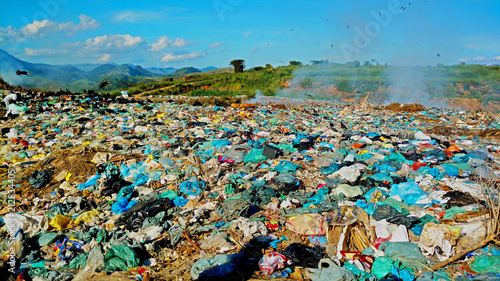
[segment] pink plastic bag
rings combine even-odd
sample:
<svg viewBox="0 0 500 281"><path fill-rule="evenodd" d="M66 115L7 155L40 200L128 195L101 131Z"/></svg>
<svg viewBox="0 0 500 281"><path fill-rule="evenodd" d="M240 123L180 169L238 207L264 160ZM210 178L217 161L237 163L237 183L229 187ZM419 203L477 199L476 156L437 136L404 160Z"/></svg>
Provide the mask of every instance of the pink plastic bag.
<svg viewBox="0 0 500 281"><path fill-rule="evenodd" d="M258 263L261 270L263 272L268 275L270 275L276 270L282 269L289 265L293 264L292 263L290 259L283 255L275 252L271 252L267 254L266 254L260 259Z"/></svg>

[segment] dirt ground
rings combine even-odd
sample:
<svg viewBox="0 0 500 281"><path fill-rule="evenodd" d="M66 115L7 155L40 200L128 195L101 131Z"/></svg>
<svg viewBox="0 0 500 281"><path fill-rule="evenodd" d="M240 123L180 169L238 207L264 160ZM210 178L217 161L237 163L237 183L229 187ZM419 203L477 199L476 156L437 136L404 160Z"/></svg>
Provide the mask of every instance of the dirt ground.
<svg viewBox="0 0 500 281"><path fill-rule="evenodd" d="M393 111L398 112L417 112L426 110L426 107L417 103L412 104L408 104L392 103L384 108L384 109Z"/></svg>

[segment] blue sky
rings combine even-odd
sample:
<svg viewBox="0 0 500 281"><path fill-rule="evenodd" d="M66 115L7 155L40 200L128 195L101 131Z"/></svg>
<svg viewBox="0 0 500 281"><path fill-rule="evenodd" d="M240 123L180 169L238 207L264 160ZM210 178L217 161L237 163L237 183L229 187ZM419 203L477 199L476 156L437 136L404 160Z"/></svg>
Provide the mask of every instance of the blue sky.
<svg viewBox="0 0 500 281"><path fill-rule="evenodd" d="M375 59L381 63L425 65L466 63L500 63L500 1L492 0L364 0L348 1L260 0L158 1L35 0L31 1L2 1L0 8L0 48L19 58L27 61L53 64L104 63L110 62L139 64L146 67L181 67L186 66L203 67L207 66L228 67L230 61L237 58L245 59L247 68L269 63L274 66L285 65L292 59L307 63L313 60L326 59L331 62L362 61Z"/></svg>

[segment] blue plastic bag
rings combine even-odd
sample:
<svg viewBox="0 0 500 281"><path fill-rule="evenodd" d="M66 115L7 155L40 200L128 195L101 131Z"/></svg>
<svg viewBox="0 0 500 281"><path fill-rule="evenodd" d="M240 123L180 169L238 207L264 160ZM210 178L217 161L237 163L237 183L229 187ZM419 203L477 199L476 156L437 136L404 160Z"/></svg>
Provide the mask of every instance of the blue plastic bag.
<svg viewBox="0 0 500 281"><path fill-rule="evenodd" d="M123 213L127 211L136 204L139 202L135 200L128 202L127 198L123 197L120 197L116 202L112 204L111 209L111 211L115 213L115 214L119 214Z"/></svg>
<svg viewBox="0 0 500 281"><path fill-rule="evenodd" d="M422 190L419 187L415 182L402 182L404 183L396 184L392 185L390 193L390 197L398 196L406 203L412 205L416 205L417 202L428 197L428 195Z"/></svg>
<svg viewBox="0 0 500 281"><path fill-rule="evenodd" d="M100 177L100 175L94 175L86 182L77 186L78 189L83 190L88 187L95 185L97 181Z"/></svg>
<svg viewBox="0 0 500 281"><path fill-rule="evenodd" d="M202 180L198 181L196 177L192 177L191 179L182 183L181 183L179 187L180 191L189 196L199 196L204 188L205 188L205 181Z"/></svg>

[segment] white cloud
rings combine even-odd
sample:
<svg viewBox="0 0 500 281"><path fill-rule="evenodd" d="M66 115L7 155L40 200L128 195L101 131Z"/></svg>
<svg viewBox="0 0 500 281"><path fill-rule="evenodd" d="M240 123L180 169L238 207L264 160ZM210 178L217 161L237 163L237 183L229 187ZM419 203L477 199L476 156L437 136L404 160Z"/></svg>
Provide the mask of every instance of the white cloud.
<svg viewBox="0 0 500 281"><path fill-rule="evenodd" d="M254 48L250 50L248 50L252 53L254 53L258 51L259 49L260 48L256 47Z"/></svg>
<svg viewBox="0 0 500 281"><path fill-rule="evenodd" d="M190 52L184 51L174 51L197 43L181 38L171 39L165 36L160 37L157 42L149 42L139 36L134 36L130 34L102 34L104 35L88 38L78 42L60 44L57 48L42 46L38 49L30 48L25 48L21 53L26 57L33 57L37 56L41 59L46 56L53 60L88 62L89 58L93 58L93 62L106 62L112 60L118 62L142 62L151 60L167 62L182 62L204 57L215 52L223 51L224 45L218 42L211 45L212 49L210 50ZM85 27L90 28L96 24L91 18L82 15L80 18L81 25L78 27L67 23L62 27L53 22L37 22L27 28L33 34L43 34L47 33L49 27L70 30L81 29ZM11 27L0 28L0 35L7 34L10 36L17 31ZM5 39L0 36L0 43Z"/></svg>
<svg viewBox="0 0 500 281"><path fill-rule="evenodd" d="M142 38L138 36L134 37L128 34L123 35L105 35L87 39L84 44L84 48L89 49L105 50L109 50L127 48L135 48L147 43Z"/></svg>
<svg viewBox="0 0 500 281"><path fill-rule="evenodd" d="M88 59L90 57L94 57L96 61L101 62L112 60L117 61L121 61L132 62L138 59L146 57L150 51L151 44L139 36L133 36L129 34L108 34L105 35L89 38L84 41L62 44L59 49L62 52L66 52L71 59L82 60Z"/></svg>
<svg viewBox="0 0 500 281"><path fill-rule="evenodd" d="M24 51L25 54L29 56L44 56L57 54L55 49L37 49L25 48Z"/></svg>
<svg viewBox="0 0 500 281"><path fill-rule="evenodd" d="M160 51L166 48L174 42L173 40L165 36L161 36L163 37L160 37L157 43L152 43L151 46L151 50L154 51Z"/></svg>
<svg viewBox="0 0 500 281"><path fill-rule="evenodd" d="M192 42L190 42L184 39L178 38L176 38L174 44L173 42L172 47L177 47L179 48L188 46L194 43Z"/></svg>
<svg viewBox="0 0 500 281"><path fill-rule="evenodd" d="M223 43L221 42L216 42L212 44L209 46L209 50L210 49L216 48L223 45Z"/></svg>
<svg viewBox="0 0 500 281"><path fill-rule="evenodd" d="M125 22L134 23L146 20L157 19L161 17L162 13L160 12L155 11L135 10L128 10L126 11L122 11L118 13L113 17L113 21L118 22Z"/></svg>
<svg viewBox="0 0 500 281"><path fill-rule="evenodd" d="M163 36L159 38L158 42L154 43L151 44L151 51L157 52L163 50L167 48L179 48L188 46L194 44L194 42L191 42L181 38L176 38L175 41L165 36Z"/></svg>
<svg viewBox="0 0 500 281"><path fill-rule="evenodd" d="M97 21L88 16L82 14L82 15L79 16L80 21L74 28L75 31L78 31L93 30L101 27L101 24Z"/></svg>
<svg viewBox="0 0 500 281"><path fill-rule="evenodd" d="M472 64L491 65L500 65L500 56L488 58L480 56L481 57L469 58L464 58L459 61L467 64Z"/></svg>
<svg viewBox="0 0 500 281"><path fill-rule="evenodd" d="M203 57L207 54L204 52L203 53L197 52L191 52L193 53L178 54L180 55L172 54L165 54L161 60L163 62L175 62L192 60L198 58Z"/></svg>
<svg viewBox="0 0 500 281"><path fill-rule="evenodd" d="M29 24L22 28L21 29L21 33L25 35L26 36L36 36L43 37L48 33L56 31L59 28L57 23L49 20L45 20L41 21L33 21L35 22Z"/></svg>
<svg viewBox="0 0 500 281"><path fill-rule="evenodd" d="M82 14L78 17L80 21L78 24L70 21L69 22L59 23L50 20L36 21L21 28L21 33L27 36L32 36L45 37L46 35L60 31L64 31L69 33L73 33L79 31L83 31L97 29L102 25L94 19L88 16Z"/></svg>
<svg viewBox="0 0 500 281"><path fill-rule="evenodd" d="M243 36L246 37L248 37L251 33L252 35L252 31L248 31L244 33Z"/></svg>
<svg viewBox="0 0 500 281"><path fill-rule="evenodd" d="M135 37L128 34L108 34L91 38L78 42L61 44L58 49L58 53L66 54L72 58L85 59L83 58L94 57L100 61L108 61L111 57L115 60L120 58L129 60L130 62L132 57L139 57L147 53L150 46L149 43L139 36Z"/></svg>
<svg viewBox="0 0 500 281"><path fill-rule="evenodd" d="M10 26L6 28L0 27L0 43L19 43L27 40L41 38L59 32L66 32L69 34L73 34L76 32L96 29L102 26L98 21L88 16L82 14L79 16L80 22L77 24L71 21L62 23L58 23L50 20L34 21L21 28L17 29Z"/></svg>
<svg viewBox="0 0 500 281"><path fill-rule="evenodd" d="M105 62L110 60L111 55L109 54L103 54L102 57L101 56L98 60L98 62Z"/></svg>
<svg viewBox="0 0 500 281"><path fill-rule="evenodd" d="M226 46L221 42L216 42L214 43L209 45L209 47L204 51L211 53L219 53L224 52L228 50L228 47Z"/></svg>
<svg viewBox="0 0 500 281"><path fill-rule="evenodd" d="M24 41L27 39L24 37L20 36L20 31L17 29L11 27L13 26L7 26L6 28L0 27L0 44L7 43L19 43Z"/></svg>

